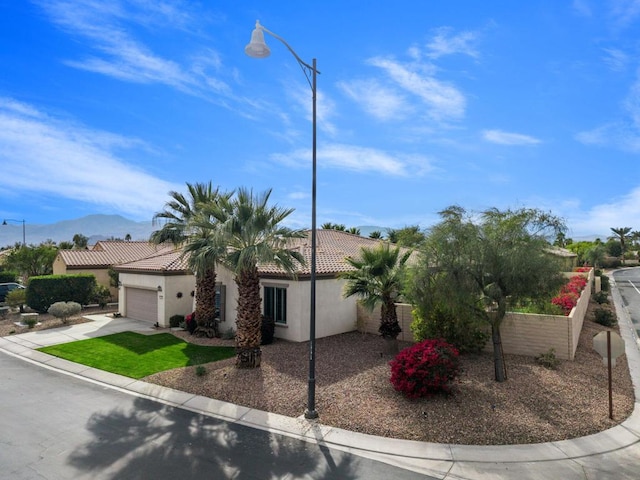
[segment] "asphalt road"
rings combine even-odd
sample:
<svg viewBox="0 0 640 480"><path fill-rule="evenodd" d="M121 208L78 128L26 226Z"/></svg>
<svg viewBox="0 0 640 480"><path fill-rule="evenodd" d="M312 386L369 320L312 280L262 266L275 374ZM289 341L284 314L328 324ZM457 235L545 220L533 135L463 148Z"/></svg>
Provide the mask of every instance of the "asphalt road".
<svg viewBox="0 0 640 480"><path fill-rule="evenodd" d="M617 288L629 313L632 322L638 336L640 336L640 267L634 267L616 271L613 274Z"/></svg>
<svg viewBox="0 0 640 480"><path fill-rule="evenodd" d="M372 479L420 479L431 478L382 463L286 437L210 418L73 377L0 353L0 478L9 480L114 479L122 480L135 479L208 479Z"/></svg>

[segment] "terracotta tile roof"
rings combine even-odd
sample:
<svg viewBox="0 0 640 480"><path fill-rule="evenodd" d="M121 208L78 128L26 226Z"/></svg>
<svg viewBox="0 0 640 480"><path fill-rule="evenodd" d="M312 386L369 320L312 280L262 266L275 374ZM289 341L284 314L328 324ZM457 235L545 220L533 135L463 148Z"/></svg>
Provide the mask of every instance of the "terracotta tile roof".
<svg viewBox="0 0 640 480"><path fill-rule="evenodd" d="M318 229L317 236L316 275L327 276L354 269L345 261L345 257L360 257L361 247L374 248L384 242L380 240L367 238L341 231ZM179 273L188 271L185 258L181 258L179 250L159 252L146 258L120 264L114 269L121 271L147 273L161 273L168 272ZM306 264L298 269L298 276L310 276L311 268L311 244L310 231L307 231L307 237L292 240L291 249L300 252L305 259ZM286 272L272 264L260 264L259 269L260 273L264 275L283 276Z"/></svg>
<svg viewBox="0 0 640 480"><path fill-rule="evenodd" d="M156 245L141 241L124 242L120 241L99 241L91 250L59 250L58 255L68 268L107 267L145 258L163 252L171 251L175 247L163 245Z"/></svg>
<svg viewBox="0 0 640 480"><path fill-rule="evenodd" d="M330 275L345 271L354 270L345 260L346 257L360 258L361 248L375 248L385 241L363 237L342 231L318 229L316 239L317 252L316 257L316 275ZM307 231L307 238L293 240L291 249L297 251L302 254L307 263L298 270L298 275L311 275L311 231ZM266 274L283 275L283 271L274 265L259 265L260 273Z"/></svg>
<svg viewBox="0 0 640 480"><path fill-rule="evenodd" d="M161 252L155 255L142 259L122 264L114 268L120 272L130 272L149 273L153 272L158 273L168 273L179 274L188 273L187 259L182 256L181 250L175 249L171 251Z"/></svg>

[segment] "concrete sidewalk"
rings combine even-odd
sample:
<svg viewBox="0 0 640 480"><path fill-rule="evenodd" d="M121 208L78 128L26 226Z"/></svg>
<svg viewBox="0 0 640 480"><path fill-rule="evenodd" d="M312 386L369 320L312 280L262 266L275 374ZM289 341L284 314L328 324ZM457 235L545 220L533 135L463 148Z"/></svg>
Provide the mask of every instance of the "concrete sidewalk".
<svg viewBox="0 0 640 480"><path fill-rule="evenodd" d="M383 462L440 479L519 479L599 480L603 479L640 480L640 357L639 342L617 289L611 288L620 323L621 334L625 341L627 358L634 383L636 402L632 415L620 425L600 433L578 439L538 444L503 446L470 446L430 443L393 439L361 434L308 421L303 418L292 418L240 406L151 384L77 364L36 351L38 347L101 336L123 331L156 332L148 323L122 318L93 315L87 317L91 322L76 325L9 336L0 338L0 351L81 378L144 397L155 399L166 404L231 422L301 439Z"/></svg>

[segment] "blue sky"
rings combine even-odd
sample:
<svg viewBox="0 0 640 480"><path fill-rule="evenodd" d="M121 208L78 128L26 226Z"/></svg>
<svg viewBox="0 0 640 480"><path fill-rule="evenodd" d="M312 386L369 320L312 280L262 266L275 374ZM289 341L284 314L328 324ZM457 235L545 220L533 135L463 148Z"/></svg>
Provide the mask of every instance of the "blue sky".
<svg viewBox="0 0 640 480"><path fill-rule="evenodd" d="M134 220L148 220L165 205L170 190L184 190L185 182L211 182L227 190L246 185L260 191L273 187L272 199L281 206L296 208L288 222L293 228L311 226L311 90L295 59L278 39L266 36L272 55L266 59L251 59L243 53L257 19L268 29L284 38L306 63L318 58L318 225L327 222L400 228L414 223L426 228L438 220L437 212L454 203L470 210L536 207L566 218L569 237L609 236L611 227L640 227L640 1L551 0L523 2L483 1L268 1L30 1L0 0L0 216L39 225L95 213L118 214Z"/></svg>

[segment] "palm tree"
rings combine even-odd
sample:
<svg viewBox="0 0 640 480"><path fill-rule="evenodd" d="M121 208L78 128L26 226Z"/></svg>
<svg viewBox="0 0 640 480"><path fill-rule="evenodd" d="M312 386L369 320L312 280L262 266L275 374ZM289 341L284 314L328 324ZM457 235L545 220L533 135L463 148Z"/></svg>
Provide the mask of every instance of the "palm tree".
<svg viewBox="0 0 640 480"><path fill-rule="evenodd" d="M624 264L625 252L625 241L628 237L628 234L632 231L632 227L622 227L618 228L610 227L612 231L615 235L614 238L618 238L620 242L621 250L622 263Z"/></svg>
<svg viewBox="0 0 640 480"><path fill-rule="evenodd" d="M383 235L381 231L376 230L371 232L370 231L369 238L374 239L382 239L383 237Z"/></svg>
<svg viewBox="0 0 640 480"><path fill-rule="evenodd" d="M226 215L226 220L220 223L217 229L219 241L226 245L226 253L222 259L223 263L234 272L238 292L236 326L236 346L237 358L236 365L241 368L252 368L260 366L261 356L261 303L258 264L265 263L275 265L293 276L298 265L304 263L304 259L300 253L287 249L290 239L307 236L303 231L290 229L279 224L294 210L268 205L271 189L261 194L254 194L252 190L240 188L234 198L221 202L211 216L221 219Z"/></svg>
<svg viewBox="0 0 640 480"><path fill-rule="evenodd" d="M185 254L189 254L188 263L190 268L194 271L196 278L196 298L195 317L199 326L213 323L216 315L215 298L215 285L216 279L215 262L221 251L217 242L212 240L214 236L212 230L215 222L211 221L207 223L203 222L203 208L209 208L222 199L228 199L231 194L227 193L222 193L210 183L203 183L187 184L188 196L176 191L168 192L172 199L166 203L163 211L155 214L153 218L154 225L163 220L161 228L151 233L150 241L156 244L169 243L182 247ZM212 254L215 249L216 255Z"/></svg>
<svg viewBox="0 0 640 480"><path fill-rule="evenodd" d="M397 316L395 304L401 293L403 279L404 267L410 255L410 250L402 254L399 247L391 248L387 241L372 249L361 248L361 259L347 258L345 259L355 270L342 273L340 277L347 280L344 292L345 298L355 295L361 298L363 305L371 310L379 303L381 304L381 315L379 333L386 339L391 341L390 352L397 351L397 337L401 331Z"/></svg>

